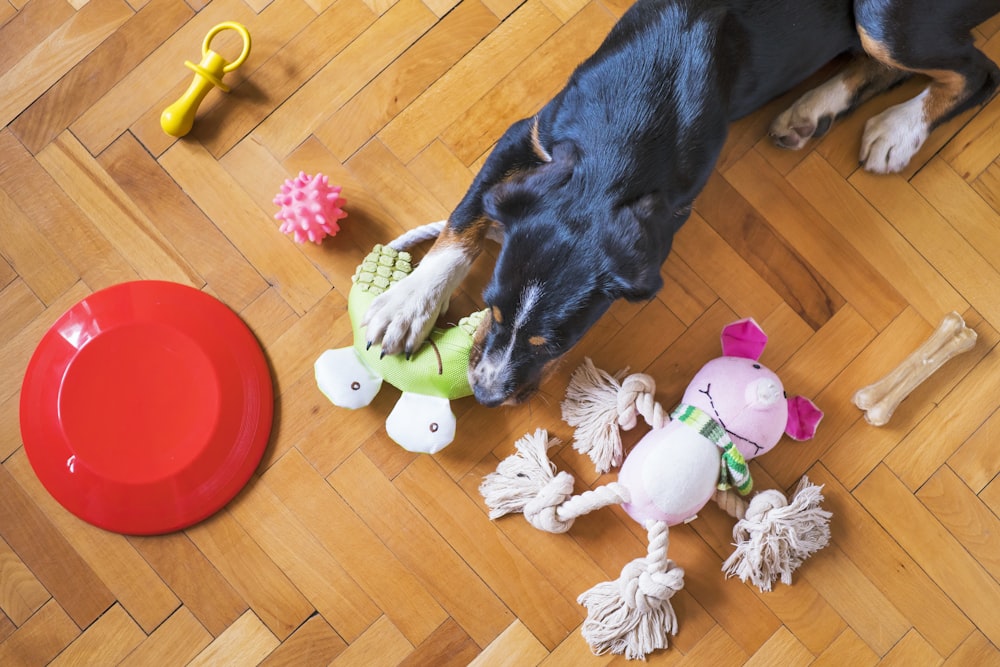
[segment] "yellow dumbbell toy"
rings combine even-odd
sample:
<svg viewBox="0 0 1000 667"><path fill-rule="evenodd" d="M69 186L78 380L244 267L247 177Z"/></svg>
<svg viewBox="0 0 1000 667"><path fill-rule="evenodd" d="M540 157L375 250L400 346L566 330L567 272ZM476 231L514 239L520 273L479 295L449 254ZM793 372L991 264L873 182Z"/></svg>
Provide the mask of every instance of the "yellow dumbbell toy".
<svg viewBox="0 0 1000 667"><path fill-rule="evenodd" d="M196 73L192 82L182 97L165 109L161 115L161 127L168 134L175 137L184 136L191 130L198 107L207 94L215 86L227 93L230 89L222 80L223 75L234 70L244 63L250 52L251 40L248 30L241 24L234 22L223 22L212 28L206 36L202 48L203 57L199 65L185 60L185 65ZM230 63L210 48L211 41L216 35L225 30L234 30L243 38L243 48L237 59Z"/></svg>

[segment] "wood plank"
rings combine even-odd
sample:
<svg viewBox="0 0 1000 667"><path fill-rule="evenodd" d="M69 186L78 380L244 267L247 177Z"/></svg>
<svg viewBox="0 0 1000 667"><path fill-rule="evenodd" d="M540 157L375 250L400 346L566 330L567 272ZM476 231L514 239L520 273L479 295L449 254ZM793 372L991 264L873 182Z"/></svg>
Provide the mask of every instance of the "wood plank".
<svg viewBox="0 0 1000 667"><path fill-rule="evenodd" d="M414 648L386 617L381 617L355 642L350 645L345 651L332 661L331 666L337 667L362 664L375 667L382 666L389 667L397 664Z"/></svg>
<svg viewBox="0 0 1000 667"><path fill-rule="evenodd" d="M929 321L935 321L951 310L965 311L968 305L932 262L910 244L911 236L895 229L878 209L865 199L866 189L857 190L849 184L837 178L829 164L816 155L806 160L789 175L789 181L826 219L838 221L837 229L866 260L913 305ZM860 181L877 190L874 179Z"/></svg>
<svg viewBox="0 0 1000 667"><path fill-rule="evenodd" d="M5 3L8 12L14 12L11 19L4 23L0 36L0 74L4 73L16 64L24 54L31 50L35 45L44 40L74 15L74 8L65 0L33 0L16 9Z"/></svg>
<svg viewBox="0 0 1000 667"><path fill-rule="evenodd" d="M120 663L129 667L139 667L146 665L186 664L204 649L213 638L190 612L187 607L182 606L173 614Z"/></svg>
<svg viewBox="0 0 1000 667"><path fill-rule="evenodd" d="M453 485L449 477L430 458L417 458L395 481L396 485L435 526L467 561L471 562L478 572L511 608L536 637L550 650L560 643L582 618L581 610L572 604L551 585L508 539L491 526L479 508L471 503L470 499Z"/></svg>
<svg viewBox="0 0 1000 667"><path fill-rule="evenodd" d="M0 339L9 339L28 324L44 310L44 305L22 279L18 278L0 290Z"/></svg>
<svg viewBox="0 0 1000 667"><path fill-rule="evenodd" d="M495 16L477 0L461 3L378 75L356 95L315 128L314 134L342 162L346 160L430 85L495 28L498 22Z"/></svg>
<svg viewBox="0 0 1000 667"><path fill-rule="evenodd" d="M274 650L279 641L252 611L248 611L221 635L212 642L191 661L187 664L192 667L210 667L221 664L256 664Z"/></svg>
<svg viewBox="0 0 1000 667"><path fill-rule="evenodd" d="M942 466L918 491L916 495L924 505L985 569L1000 581L1000 519L946 466Z"/></svg>
<svg viewBox="0 0 1000 667"><path fill-rule="evenodd" d="M886 464L912 489L916 489L926 481L982 424L986 416L979 414L963 414L962 407L980 395L996 395L1000 388L997 370L1000 365L1000 349L994 348L955 387L916 428L908 433L885 459Z"/></svg>
<svg viewBox="0 0 1000 667"><path fill-rule="evenodd" d="M848 628L824 651L818 656L813 665L817 667L836 667L847 664L861 667L867 665L875 665L879 662L879 658L863 640L852 630Z"/></svg>
<svg viewBox="0 0 1000 667"><path fill-rule="evenodd" d="M77 273L62 257L45 236L31 224L29 218L6 191L0 189L0 250L13 267L42 302L48 304L67 291L78 279Z"/></svg>
<svg viewBox="0 0 1000 667"><path fill-rule="evenodd" d="M578 64L588 57L601 43L614 24L614 17L599 3L586 3L582 9L521 62L464 113L457 117L440 135L441 140L464 163L469 165L486 153L512 123L535 113L563 87Z"/></svg>
<svg viewBox="0 0 1000 667"><path fill-rule="evenodd" d="M948 465L974 492L979 493L989 482L993 480L997 472L996 466L990 455L992 446L1000 436L1000 412L995 411L958 449L948 460Z"/></svg>
<svg viewBox="0 0 1000 667"><path fill-rule="evenodd" d="M346 103L373 78L422 36L434 23L435 17L425 5L417 0L401 0L395 4L292 95L286 102L255 130L254 135L278 157L285 157L334 112Z"/></svg>
<svg viewBox="0 0 1000 667"><path fill-rule="evenodd" d="M287 507L281 503L265 480L257 480L254 484L254 493L242 493L230 506L228 510L258 545L267 552L281 570L315 608L347 642L354 642L379 615L379 608L336 559Z"/></svg>
<svg viewBox="0 0 1000 667"><path fill-rule="evenodd" d="M886 325L902 308L905 301L894 287L844 239L843 234L818 212L800 195L784 185L784 181L774 169L766 164L756 151L750 151L724 173L725 178L757 210L764 215L775 230L788 242L845 297L872 326L879 329Z"/></svg>
<svg viewBox="0 0 1000 667"><path fill-rule="evenodd" d="M304 313L329 291L330 284L288 239L282 239L271 216L264 212L250 201L248 196L224 169L200 145L179 142L162 156L160 163L171 176L213 221L223 234L262 274L265 278L299 314Z"/></svg>
<svg viewBox="0 0 1000 667"><path fill-rule="evenodd" d="M527 664L537 664L546 656L547 650L521 621L516 621L486 648L470 663L470 667L483 667L497 665L513 666Z"/></svg>
<svg viewBox="0 0 1000 667"><path fill-rule="evenodd" d="M988 321L995 327L1000 323L1000 309L992 291L985 287L995 280L1000 281L1000 271L991 265L945 220L930 207L929 203L914 190L913 186L899 178L878 179L860 171L849 180L898 230L904 230L910 242L951 285L961 290L967 301ZM951 310L963 311L966 307L952 296L941 309L941 315ZM918 216L921 220L919 226L912 223Z"/></svg>
<svg viewBox="0 0 1000 667"><path fill-rule="evenodd" d="M384 478L364 454L354 454L333 472L328 481L362 519L435 596L439 602L459 624L480 646L484 646L497 637L513 619L511 612L470 566L445 540L394 485ZM448 575L442 579L441 572Z"/></svg>
<svg viewBox="0 0 1000 667"><path fill-rule="evenodd" d="M211 636L218 636L247 610L248 605L216 568L212 562L197 548L184 532L150 537L130 537L129 541L183 603L186 615L192 616L195 622L191 623L185 619L176 621L181 627L189 630L197 625L201 632L207 631Z"/></svg>
<svg viewBox="0 0 1000 667"><path fill-rule="evenodd" d="M184 256L213 294L237 312L241 311L267 289L268 285L261 275L181 189L168 173L153 160L131 134L125 134L99 156L98 163L171 245Z"/></svg>
<svg viewBox="0 0 1000 667"><path fill-rule="evenodd" d="M285 639L313 613L314 609L302 594L267 554L247 533L225 508L208 520L185 531L197 547L250 606L251 610L243 614L254 612L273 634L281 640Z"/></svg>
<svg viewBox="0 0 1000 667"><path fill-rule="evenodd" d="M537 0L529 0L396 117L377 135L390 151L406 164L411 160L443 131L470 109L472 105L496 84L529 53L540 45L556 31L560 24L556 17Z"/></svg>
<svg viewBox="0 0 1000 667"><path fill-rule="evenodd" d="M130 263L143 278L169 280L200 288L205 282L155 225L111 178L69 132L64 132L36 156L39 162L54 179L63 183L63 187L87 216L112 243L119 253L130 257Z"/></svg>
<svg viewBox="0 0 1000 667"><path fill-rule="evenodd" d="M864 505L860 503L823 466L817 466L809 472L811 481L824 487L824 507L833 513L831 524L832 542L850 557L852 563L870 581L906 616L906 620L944 656L958 646L971 629L971 625L960 607L941 588L938 580L924 572L910 553L893 540L891 531L876 521Z"/></svg>
<svg viewBox="0 0 1000 667"><path fill-rule="evenodd" d="M717 172L713 173L705 188L695 201L695 208L704 219L759 276L814 329L822 327L845 303L844 298L791 247L772 230L767 221Z"/></svg>
<svg viewBox="0 0 1000 667"><path fill-rule="evenodd" d="M417 645L426 640L446 619L447 615L426 589L317 473L296 450L292 449L269 469L262 479L286 507L360 585L409 643Z"/></svg>
<svg viewBox="0 0 1000 667"><path fill-rule="evenodd" d="M259 663L259 667L275 667L283 665L328 665L348 647L344 641L319 614L312 616L278 647Z"/></svg>
<svg viewBox="0 0 1000 667"><path fill-rule="evenodd" d="M179 600L122 535L102 530L82 521L68 512L52 498L36 477L24 452L21 450L5 462L5 467L39 508L49 517L53 524L110 590L119 604L145 632L150 632L167 618L179 605Z"/></svg>
<svg viewBox="0 0 1000 667"><path fill-rule="evenodd" d="M32 103L9 127L32 153L37 153L106 93L131 70L193 15L189 6L169 0L152 0L126 21L106 39ZM5 59L0 53L0 63Z"/></svg>
<svg viewBox="0 0 1000 667"><path fill-rule="evenodd" d="M0 539L0 598L0 609L14 625L21 626L52 597L21 559L11 548L5 540Z"/></svg>
<svg viewBox="0 0 1000 667"><path fill-rule="evenodd" d="M761 667L778 664L785 665L810 665L813 661L813 656L800 641L785 628L780 628L745 664L750 666Z"/></svg>
<svg viewBox="0 0 1000 667"><path fill-rule="evenodd" d="M263 63L244 81L233 88L232 95L240 101L230 104L225 113L202 117L192 130L192 136L202 142L214 156L221 157L252 131L285 100L296 92L329 61L339 53L357 36L370 26L377 16L360 0L339 0L313 20L308 22L303 29L282 45L281 50Z"/></svg>
<svg viewBox="0 0 1000 667"><path fill-rule="evenodd" d="M146 638L145 634L120 605L115 604L91 625L49 664L56 667L89 663L94 664L117 664Z"/></svg>
<svg viewBox="0 0 1000 667"><path fill-rule="evenodd" d="M29 51L4 73L0 77L0 89L9 91L0 101L0 126L6 126L38 97L110 35L133 14L132 9L122 0L92 0Z"/></svg>
<svg viewBox="0 0 1000 667"><path fill-rule="evenodd" d="M973 249L995 268L1000 267L1000 233L998 229L1000 214L975 192L974 188L964 181L942 159L934 159L912 179L913 187L957 230Z"/></svg>
<svg viewBox="0 0 1000 667"><path fill-rule="evenodd" d="M11 665L46 665L79 635L80 630L57 600L51 600L16 631L0 644L0 664Z"/></svg>
<svg viewBox="0 0 1000 667"><path fill-rule="evenodd" d="M453 619L449 618L429 637L412 652L400 663L400 667L417 667L421 665L434 665L440 667L465 667L481 652L480 648L469 636Z"/></svg>
<svg viewBox="0 0 1000 667"><path fill-rule="evenodd" d="M884 465L880 465L858 488L855 494L859 500L926 572L962 609L981 631L995 643L1000 635L1000 618L994 612L992 601L1000 598L1000 585L962 546L920 502L909 493L901 481Z"/></svg>
<svg viewBox="0 0 1000 667"><path fill-rule="evenodd" d="M138 278L136 271L69 196L7 129L0 132L0 151L5 157L0 163L0 188L11 194L21 211L32 220L39 230L92 289L96 290L113 284ZM32 194L41 191L47 196L39 197Z"/></svg>

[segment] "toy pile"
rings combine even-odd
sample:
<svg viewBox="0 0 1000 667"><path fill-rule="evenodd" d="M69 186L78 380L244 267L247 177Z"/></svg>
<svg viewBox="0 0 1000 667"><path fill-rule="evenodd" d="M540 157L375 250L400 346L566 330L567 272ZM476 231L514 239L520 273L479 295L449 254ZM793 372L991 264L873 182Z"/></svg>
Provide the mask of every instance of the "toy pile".
<svg viewBox="0 0 1000 667"><path fill-rule="evenodd" d="M723 571L768 591L777 578L786 584L805 559L828 543L830 513L823 510L821 489L803 478L790 501L779 491L767 490L750 497L753 484L747 461L772 449L785 434L796 440L812 439L823 413L804 397L787 398L778 376L757 362L768 340L759 326L748 318L725 327L722 337L723 356L706 363L689 384L678 407L668 416L654 400L655 384L650 376L639 374L620 379L596 368L588 359L574 374L562 405L563 419L576 428L574 448L591 456L599 473L621 464L618 480L574 496L572 475L555 471L546 451L558 442L541 429L515 443L517 452L500 463L496 471L486 476L480 489L493 519L519 512L538 529L557 533L569 531L576 517L616 503L648 530L648 554L625 565L618 580L598 584L577 599L589 611L582 632L594 652L623 654L631 660L668 646L667 636L677 633L677 620L669 600L683 585L684 571L667 557L669 527L692 519L712 499L738 521L734 529L735 551L724 564ZM625 458L619 430L635 427L640 414L652 428Z"/></svg>

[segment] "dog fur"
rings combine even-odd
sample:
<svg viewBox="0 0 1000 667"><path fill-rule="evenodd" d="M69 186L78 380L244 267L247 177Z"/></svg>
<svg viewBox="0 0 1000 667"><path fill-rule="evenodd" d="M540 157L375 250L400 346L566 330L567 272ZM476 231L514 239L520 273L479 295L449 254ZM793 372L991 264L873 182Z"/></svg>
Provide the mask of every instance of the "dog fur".
<svg viewBox="0 0 1000 667"><path fill-rule="evenodd" d="M468 375L478 401L488 406L521 402L535 393L546 371L620 298L636 301L652 298L662 286L660 267L715 164L731 123L795 86L838 55L853 54L844 70L801 98L774 120L769 132L777 145L794 150L826 132L835 119L914 73L928 77L928 86L917 96L867 121L859 161L870 172L894 172L904 168L936 125L991 96L1000 81L1000 70L973 45L970 29L1000 11L995 0L638 0L623 16L594 55L578 66L563 90L532 117L517 122L504 133L424 260L409 277L375 301L366 316L368 343L380 343L385 354L410 353L422 343L480 251L490 226L498 225L505 235L494 273L482 297L491 312L477 334Z"/></svg>

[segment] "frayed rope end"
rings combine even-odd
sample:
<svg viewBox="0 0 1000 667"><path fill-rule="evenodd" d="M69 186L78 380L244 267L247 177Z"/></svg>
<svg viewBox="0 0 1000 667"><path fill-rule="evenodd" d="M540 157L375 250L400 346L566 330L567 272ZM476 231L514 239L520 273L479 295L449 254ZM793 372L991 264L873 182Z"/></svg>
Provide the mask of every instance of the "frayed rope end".
<svg viewBox="0 0 1000 667"><path fill-rule="evenodd" d="M763 592L771 591L774 580L780 579L786 585L791 584L792 574L807 558L827 545L830 539L829 520L833 514L819 507L823 499L821 486L811 484L807 478L803 476L791 501L787 500L780 491L771 490L758 493L751 501L744 517L734 527L735 552L726 560L722 568L727 577L736 576L745 582L749 580Z"/></svg>

